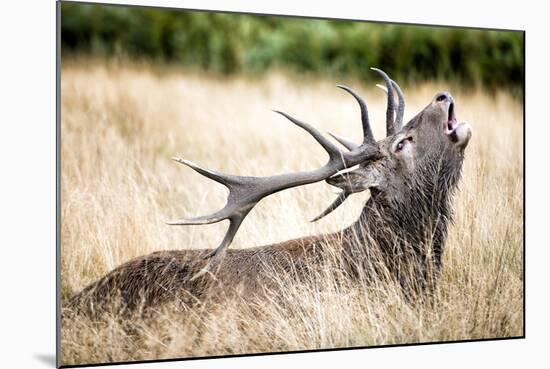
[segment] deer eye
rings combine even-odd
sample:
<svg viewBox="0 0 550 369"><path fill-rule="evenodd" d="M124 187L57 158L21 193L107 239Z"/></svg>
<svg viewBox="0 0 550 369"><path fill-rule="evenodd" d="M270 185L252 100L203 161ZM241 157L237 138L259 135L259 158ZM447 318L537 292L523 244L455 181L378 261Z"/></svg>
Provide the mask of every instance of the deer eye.
<svg viewBox="0 0 550 369"><path fill-rule="evenodd" d="M408 141L413 141L412 137L407 137L398 142L398 144L396 146L395 151L396 153L402 151L405 146L407 140Z"/></svg>
<svg viewBox="0 0 550 369"><path fill-rule="evenodd" d="M398 152L402 150L405 144L405 140L401 140L397 145L396 148L396 152Z"/></svg>

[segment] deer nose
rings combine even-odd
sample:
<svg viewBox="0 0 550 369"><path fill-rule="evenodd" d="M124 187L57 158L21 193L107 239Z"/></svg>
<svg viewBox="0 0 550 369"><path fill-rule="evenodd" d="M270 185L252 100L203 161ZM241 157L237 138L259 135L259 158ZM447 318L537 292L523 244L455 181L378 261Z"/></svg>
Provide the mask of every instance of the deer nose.
<svg viewBox="0 0 550 369"><path fill-rule="evenodd" d="M442 92L437 94L435 100L438 102L453 102L453 99L449 92Z"/></svg>

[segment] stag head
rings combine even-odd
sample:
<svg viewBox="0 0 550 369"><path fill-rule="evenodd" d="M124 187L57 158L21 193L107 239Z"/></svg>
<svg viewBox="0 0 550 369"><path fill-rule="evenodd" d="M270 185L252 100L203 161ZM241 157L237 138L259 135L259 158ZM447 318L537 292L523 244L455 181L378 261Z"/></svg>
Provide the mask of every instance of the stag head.
<svg viewBox="0 0 550 369"><path fill-rule="evenodd" d="M359 104L363 131L363 142L359 145L337 136L331 135L348 150L343 151L313 127L280 111L275 111L310 134L327 152L329 160L324 166L316 170L263 177L252 177L223 174L203 168L187 160L174 158L178 162L186 165L203 175L226 186L229 191L226 205L220 210L210 215L174 221L167 223L173 225L200 225L229 220L229 228L222 242L208 257L223 255L223 251L230 245L242 222L254 206L264 197L282 190L325 180L330 184L343 189L337 199L321 214L314 221L326 216L344 202L350 194L369 189L372 195L381 201L406 203L406 197L419 188L440 189L434 187L434 181L442 173L442 189L453 187L459 176L464 150L471 136L471 129L467 123L457 124L454 101L451 95L445 92L437 94L431 103L403 127L405 103L400 87L381 70L372 68L384 78L387 97L386 125L387 137L379 141L375 140L370 125L366 103L350 87L338 86L353 96ZM398 97L398 105L394 101L395 92Z"/></svg>
<svg viewBox="0 0 550 369"><path fill-rule="evenodd" d="M471 129L468 123L457 123L454 98L447 92L441 92L435 95L431 103L405 125L401 126L402 114L398 113L404 108L403 97L397 85L390 80L400 97L400 103L396 117L393 119L392 88L388 89L387 137L371 145L377 147L377 160L367 160L359 165L357 169L333 176L327 179L327 183L342 189L341 194L333 204L315 220L324 217L342 203L350 194L367 190L380 201L388 203L400 203L406 201L407 195L410 191L418 191L422 187L435 187L433 181L441 181L442 185L435 189L441 191L448 190L455 185L459 177L464 151L471 137ZM341 143L349 149L354 149L358 146L343 138L332 135Z"/></svg>

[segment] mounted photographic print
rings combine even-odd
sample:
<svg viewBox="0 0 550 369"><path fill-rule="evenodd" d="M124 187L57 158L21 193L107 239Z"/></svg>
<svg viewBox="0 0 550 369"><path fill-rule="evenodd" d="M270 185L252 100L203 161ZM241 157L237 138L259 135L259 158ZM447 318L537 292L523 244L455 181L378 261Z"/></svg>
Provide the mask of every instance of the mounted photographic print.
<svg viewBox="0 0 550 369"><path fill-rule="evenodd" d="M524 337L524 32L376 22L70 2L58 2L58 366L71 366L452 342Z"/></svg>

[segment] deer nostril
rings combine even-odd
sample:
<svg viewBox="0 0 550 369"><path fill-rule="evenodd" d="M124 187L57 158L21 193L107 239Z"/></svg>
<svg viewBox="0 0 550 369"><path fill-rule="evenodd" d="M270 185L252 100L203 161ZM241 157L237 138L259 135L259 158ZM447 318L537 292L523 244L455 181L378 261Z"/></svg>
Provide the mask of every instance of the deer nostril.
<svg viewBox="0 0 550 369"><path fill-rule="evenodd" d="M443 94L439 95L436 99L437 103L438 102L446 101L448 97L447 94Z"/></svg>

